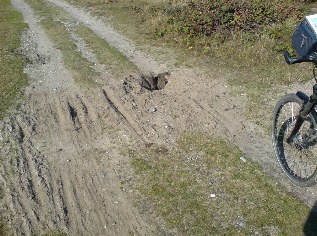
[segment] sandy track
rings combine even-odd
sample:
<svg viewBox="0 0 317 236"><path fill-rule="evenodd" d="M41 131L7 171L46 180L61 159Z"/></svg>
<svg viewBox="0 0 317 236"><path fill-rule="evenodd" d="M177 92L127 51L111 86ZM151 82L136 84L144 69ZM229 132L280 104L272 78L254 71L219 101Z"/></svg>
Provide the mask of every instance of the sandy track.
<svg viewBox="0 0 317 236"><path fill-rule="evenodd" d="M168 68L172 73L164 90L151 92L140 88L138 78L129 75L121 81L110 76L102 79L107 81L105 85L94 91L87 91L76 86L71 75L64 67L61 54L53 45L40 26L31 9L21 0L12 0L15 7L22 12L25 20L31 29L23 36L28 56L37 55L47 59L44 64L40 62L27 66L26 71L32 82L26 93L26 100L15 115L6 119L1 124L0 153L5 165L0 167L0 180L5 188L6 195L0 208L7 209L7 218L18 235L43 233L51 230L67 232L71 235L156 235L165 227L152 224L157 219L147 219L147 215L141 214L132 204L127 191L122 189L120 181L121 172L128 171L128 161L120 153L120 149L127 145L143 145L148 142L162 145L168 149L172 147L176 138L182 133L192 131L200 131L224 138L237 145L249 156L259 162L269 173L285 182L288 189L310 205L314 205L316 187L303 189L291 186L282 174L275 160L269 140L258 127L246 121L243 115L244 103L236 98L230 97L228 87L222 82L208 79L194 70L179 68ZM47 0L63 9L90 28L98 35L106 40L124 54L143 71L163 72L167 68L136 48L132 43L116 32L107 24L96 19L85 12L58 0Z"/></svg>
<svg viewBox="0 0 317 236"><path fill-rule="evenodd" d="M35 44L30 52L48 58L45 64L30 65L26 70L31 79L31 85L26 92L27 101L22 105L15 116L5 120L2 125L3 140L1 153L3 157L14 149L17 156L6 157L6 162L1 171L1 175L11 194L6 196L6 203L4 207L9 209L13 214L7 218L12 219L12 223L16 235L35 234L52 231L59 231L68 233L72 235L126 235L130 234L143 235L152 234L152 228L148 225L131 204L126 193L120 187L120 183L115 170L115 164L122 159L116 146L122 142L122 138L115 143L116 135L120 136L120 132L135 132L128 127L120 129L113 137L109 135L110 126L116 127L120 126L122 119L115 111L105 96L97 96L92 99L88 95L77 88L69 72L64 68L59 51L55 49L43 31L38 25L30 8L21 1L12 1L17 9L21 11L30 28L29 32L25 36L25 43Z"/></svg>

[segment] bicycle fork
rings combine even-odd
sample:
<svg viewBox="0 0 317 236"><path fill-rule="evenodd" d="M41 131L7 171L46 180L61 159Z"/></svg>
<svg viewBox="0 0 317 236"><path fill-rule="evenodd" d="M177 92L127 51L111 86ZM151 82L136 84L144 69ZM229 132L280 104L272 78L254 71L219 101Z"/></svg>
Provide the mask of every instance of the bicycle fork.
<svg viewBox="0 0 317 236"><path fill-rule="evenodd" d="M295 136L297 134L301 127L304 122L304 118L310 113L314 105L317 104L317 85L316 83L313 87L313 95L310 96L309 101L305 104L303 109L300 113L295 123L294 129L292 131L290 135L287 139L286 141L289 145L290 144L292 143Z"/></svg>

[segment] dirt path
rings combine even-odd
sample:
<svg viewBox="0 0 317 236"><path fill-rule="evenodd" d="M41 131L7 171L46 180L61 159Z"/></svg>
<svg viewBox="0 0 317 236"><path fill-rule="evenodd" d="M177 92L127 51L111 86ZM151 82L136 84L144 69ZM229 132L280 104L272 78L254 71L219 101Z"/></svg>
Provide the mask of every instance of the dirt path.
<svg viewBox="0 0 317 236"><path fill-rule="evenodd" d="M244 109L244 101L228 96L229 89L223 82L208 79L202 74L192 69L176 68L168 68L137 49L132 43L116 32L106 23L98 20L83 11L58 0L47 0L61 7L76 19L82 22L124 54L143 71L164 72L168 70L173 71L164 90L150 91L140 89L138 78L132 76L116 79L103 73L104 86L90 92L76 86L70 73L64 67L61 54L53 45L39 24L31 9L21 0L12 0L13 5L21 12L29 26L29 31L24 34L24 52L34 62L25 69L31 80L31 84L26 91L26 100L15 115L7 118L1 123L0 144L0 157L6 161L0 168L0 181L5 187L5 201L0 207L8 212L7 218L13 226L16 235L44 233L50 231L61 231L74 235L156 235L169 233L157 218L139 212L133 205L129 197L131 193L120 184L120 176L129 170L128 161L121 153L122 147L129 145L143 145L147 143L162 145L168 149L172 147L176 138L184 132L199 130L224 138L239 146L247 156L252 158L264 166L269 173L285 182L288 190L302 199L309 205L314 205L316 188L299 188L289 185L276 163L269 139L258 127L246 121L243 115ZM103 71L102 65L95 61L96 67ZM82 45L83 55L86 49Z"/></svg>

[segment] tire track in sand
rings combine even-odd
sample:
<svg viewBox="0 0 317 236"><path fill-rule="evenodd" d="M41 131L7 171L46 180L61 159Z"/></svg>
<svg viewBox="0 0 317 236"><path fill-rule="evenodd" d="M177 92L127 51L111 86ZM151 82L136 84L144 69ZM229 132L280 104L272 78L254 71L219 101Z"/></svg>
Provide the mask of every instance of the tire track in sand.
<svg viewBox="0 0 317 236"><path fill-rule="evenodd" d="M21 0L12 0L13 5L23 14L25 21L29 24L28 38L37 43L34 53L51 59L45 64L35 64L27 66L26 71L32 82L26 93L26 100L21 106L18 113L2 123L1 132L8 134L1 141L0 146L10 144L10 148L1 148L0 155L5 158L3 170L8 193L6 197L5 207L11 210L10 220L15 234L20 235L38 234L51 231L61 231L73 235L126 235L131 234L140 235L153 234L153 227L148 225L137 210L132 205L128 199L128 195L120 189L120 182L115 172L115 163L122 159L113 142L117 134L110 136L108 126L118 127L119 133L131 133L131 128L127 127L120 130L121 119L110 114L111 109L111 103L106 104L102 96L93 97L79 90L74 83L71 74L64 69L61 53L56 50L39 25L30 8ZM13 153L14 150L15 156L5 156L5 153Z"/></svg>

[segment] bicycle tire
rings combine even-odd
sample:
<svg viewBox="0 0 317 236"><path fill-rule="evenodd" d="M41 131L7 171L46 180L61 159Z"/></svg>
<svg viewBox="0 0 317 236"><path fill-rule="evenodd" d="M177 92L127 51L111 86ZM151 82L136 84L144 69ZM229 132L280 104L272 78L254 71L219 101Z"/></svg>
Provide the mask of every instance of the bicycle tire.
<svg viewBox="0 0 317 236"><path fill-rule="evenodd" d="M299 131L294 138L294 141L290 144L286 142L286 140L293 129L294 125L299 113L303 107L303 101L295 94L288 94L281 98L276 105L273 114L273 122L272 139L273 145L278 162L285 174L296 184L300 186L310 186L316 184L317 166L317 152L316 123L314 117L310 113L304 120L304 122Z"/></svg>

